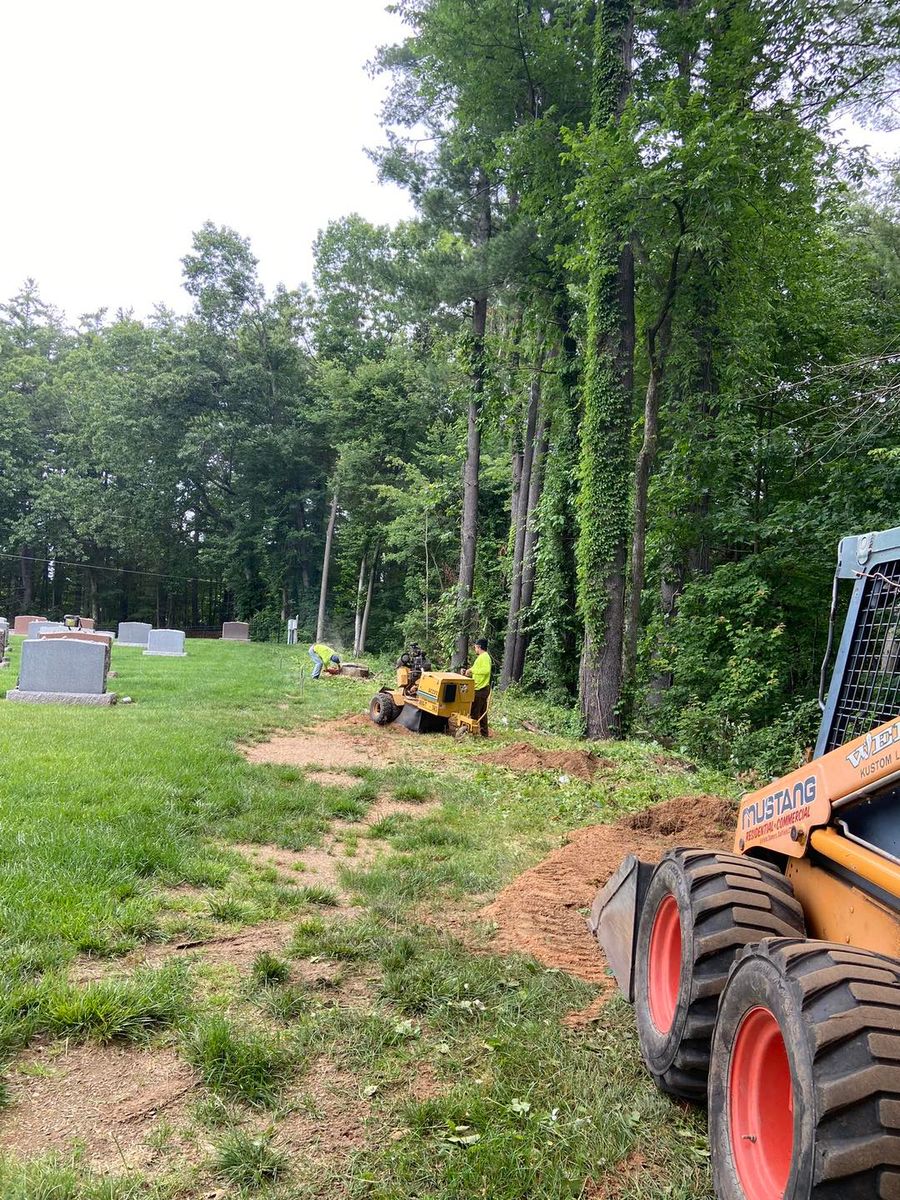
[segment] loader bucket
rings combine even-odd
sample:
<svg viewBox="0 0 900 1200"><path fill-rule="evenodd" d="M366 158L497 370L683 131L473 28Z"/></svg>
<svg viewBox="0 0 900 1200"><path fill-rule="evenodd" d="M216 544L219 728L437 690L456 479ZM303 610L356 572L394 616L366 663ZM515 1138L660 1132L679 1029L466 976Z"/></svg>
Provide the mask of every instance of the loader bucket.
<svg viewBox="0 0 900 1200"><path fill-rule="evenodd" d="M622 995L630 1002L634 1003L634 974L637 933L641 910L649 883L656 865L645 863L632 854L627 856L595 898L588 921L588 927L597 939L606 956Z"/></svg>

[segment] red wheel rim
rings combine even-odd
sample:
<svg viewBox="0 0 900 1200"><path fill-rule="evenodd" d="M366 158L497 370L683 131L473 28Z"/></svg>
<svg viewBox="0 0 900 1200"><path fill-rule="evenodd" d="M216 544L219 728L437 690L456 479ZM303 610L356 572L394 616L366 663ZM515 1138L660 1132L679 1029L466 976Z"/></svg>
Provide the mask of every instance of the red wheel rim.
<svg viewBox="0 0 900 1200"><path fill-rule="evenodd" d="M747 1200L783 1200L790 1174L793 1155L793 1091L790 1065L782 1033L774 1015L765 1007L755 1007L745 1015L738 1029L732 1052L728 1084L729 1132L732 1155L738 1177Z"/></svg>
<svg viewBox="0 0 900 1200"><path fill-rule="evenodd" d="M651 1019L659 1033L667 1034L673 1026L680 988L682 943L680 916L676 899L669 893L664 897L657 910L650 936L648 970L648 996Z"/></svg>

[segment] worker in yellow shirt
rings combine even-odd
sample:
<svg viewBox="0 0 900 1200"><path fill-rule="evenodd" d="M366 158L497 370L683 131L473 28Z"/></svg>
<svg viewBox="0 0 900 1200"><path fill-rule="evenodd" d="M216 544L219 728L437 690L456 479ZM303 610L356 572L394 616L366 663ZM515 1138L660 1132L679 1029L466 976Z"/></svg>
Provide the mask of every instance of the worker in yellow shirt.
<svg viewBox="0 0 900 1200"><path fill-rule="evenodd" d="M341 660L334 650L326 644L322 643L309 645L309 654L313 663L312 679L317 679L320 677L324 664L327 661L339 666Z"/></svg>
<svg viewBox="0 0 900 1200"><path fill-rule="evenodd" d="M471 713L473 719L480 719L480 731L482 737L488 737L488 708L491 691L492 659L488 652L488 643L483 637L474 642L476 654L470 670L466 672L472 679L475 686L475 693Z"/></svg>

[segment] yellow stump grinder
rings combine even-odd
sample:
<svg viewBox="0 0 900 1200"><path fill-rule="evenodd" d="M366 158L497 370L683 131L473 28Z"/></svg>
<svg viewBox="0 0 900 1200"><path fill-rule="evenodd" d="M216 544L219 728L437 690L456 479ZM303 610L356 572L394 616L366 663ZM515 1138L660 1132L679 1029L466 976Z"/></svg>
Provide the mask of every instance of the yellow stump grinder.
<svg viewBox="0 0 900 1200"><path fill-rule="evenodd" d="M480 720L471 718L471 710L475 695L475 686L469 677L455 672L435 671L419 646L414 644L396 661L396 680L394 688L382 688L372 699L368 710L374 724L386 725L396 720L410 730L417 732L449 732L459 737L478 733Z"/></svg>
<svg viewBox="0 0 900 1200"><path fill-rule="evenodd" d="M832 631L842 579L854 583L827 694L824 687L833 652L830 632L820 691L823 718L814 756L808 764L741 800L732 853L689 847L669 851L657 865L627 857L594 902L590 921L623 993L634 1005L643 1060L659 1088L679 1098L708 1101L712 1170L718 1200L900 1200L900 622L900 529L841 540L832 601Z"/></svg>

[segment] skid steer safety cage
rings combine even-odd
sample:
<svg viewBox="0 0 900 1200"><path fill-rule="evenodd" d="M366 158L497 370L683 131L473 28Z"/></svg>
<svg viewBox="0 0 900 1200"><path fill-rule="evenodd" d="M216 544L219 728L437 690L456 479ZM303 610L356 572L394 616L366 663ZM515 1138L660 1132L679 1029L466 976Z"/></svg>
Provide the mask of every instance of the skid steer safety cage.
<svg viewBox="0 0 900 1200"><path fill-rule="evenodd" d="M839 579L853 579L854 586L827 696L823 701L823 718L815 753L818 757L900 715L900 528L887 531L842 539L840 544L835 582L835 597Z"/></svg>

